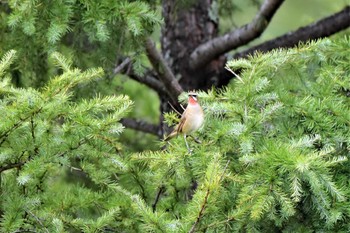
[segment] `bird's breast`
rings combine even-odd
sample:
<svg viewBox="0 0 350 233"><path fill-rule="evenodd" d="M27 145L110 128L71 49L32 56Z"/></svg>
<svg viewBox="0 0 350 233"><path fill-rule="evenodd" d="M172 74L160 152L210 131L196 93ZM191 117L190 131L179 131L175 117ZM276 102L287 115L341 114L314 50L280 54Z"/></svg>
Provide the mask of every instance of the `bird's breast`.
<svg viewBox="0 0 350 233"><path fill-rule="evenodd" d="M190 111L187 112L186 117L186 121L183 127L183 132L188 134L193 132L199 129L202 125L204 121L204 115L201 107L199 105L197 106L193 106Z"/></svg>

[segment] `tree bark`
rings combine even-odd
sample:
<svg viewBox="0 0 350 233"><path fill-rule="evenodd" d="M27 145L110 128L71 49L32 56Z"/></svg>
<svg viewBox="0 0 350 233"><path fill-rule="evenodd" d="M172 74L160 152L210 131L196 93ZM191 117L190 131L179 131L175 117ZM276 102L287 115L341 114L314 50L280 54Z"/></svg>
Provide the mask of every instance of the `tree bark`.
<svg viewBox="0 0 350 233"><path fill-rule="evenodd" d="M213 0L207 0L195 1L189 6L179 6L179 1L167 0L163 0L163 14L165 25L163 28L161 38L161 46L163 55L168 64L176 75L176 77L184 90L187 91L194 89L207 89L214 85L217 86L217 76L219 72L224 66L225 60L223 56L217 58L210 61L207 66L200 69L191 69L189 65L190 55L199 45L218 36L218 21L215 21L210 17L211 13Z"/></svg>
<svg viewBox="0 0 350 233"><path fill-rule="evenodd" d="M205 65L211 60L218 56L230 51L238 47L246 44L260 36L268 26L272 18L279 8L284 1L285 0L265 0L261 6L259 11L256 15L252 22L224 35L215 38L207 42L202 44L196 48L194 52L190 55L190 64L192 68L196 68L201 67Z"/></svg>

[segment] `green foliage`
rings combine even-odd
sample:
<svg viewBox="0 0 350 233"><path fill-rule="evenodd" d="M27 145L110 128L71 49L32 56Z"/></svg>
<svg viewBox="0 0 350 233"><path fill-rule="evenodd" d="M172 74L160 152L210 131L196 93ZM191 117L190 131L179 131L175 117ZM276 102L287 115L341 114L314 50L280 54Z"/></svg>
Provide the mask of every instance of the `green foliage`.
<svg viewBox="0 0 350 233"><path fill-rule="evenodd" d="M350 118L349 99L350 83L349 56L347 51L349 47L349 38L335 40L322 40L306 44L290 50L277 50L267 54L258 55L246 60L236 60L228 62L227 66L232 70L242 69L241 76L243 83L237 79L222 91L200 92L200 98L206 113L206 124L198 134L203 144L197 144L189 138L190 145L194 151L192 155L188 154L182 136L170 142L165 152L150 152L134 155L133 159L149 167L143 174L152 185L156 184L163 190L157 205L157 211L171 213L174 223L170 226L176 232L204 231L209 232L309 232L317 231L330 232L338 231L344 232L349 230L349 173ZM174 123L174 114L167 114L167 122ZM154 199L149 198L149 204L153 203ZM198 185L197 190L193 188L194 183ZM154 224L148 220L149 227ZM222 168L228 163L227 169Z"/></svg>
<svg viewBox="0 0 350 233"><path fill-rule="evenodd" d="M159 142L157 146L167 146L164 150L149 151L130 154L123 152L124 147L118 140L123 128L117 121L130 109L131 102L124 96L109 96L73 101L73 92L77 87L102 75L102 69L91 69L84 72L74 67L70 60L57 53L53 53L51 58L60 69L60 75L53 78L46 87L40 90L31 88L21 89L12 87L5 74L14 58L15 52L7 52L0 64L1 85L0 166L1 181L0 206L0 230L6 232L36 230L43 232L314 232L345 232L349 230L350 208L349 198L350 112L349 106L350 76L348 49L350 41L347 37L332 41L327 39L309 43L290 50L279 50L252 57L247 60L230 61L227 65L233 72L240 68L242 82L235 78L224 90L213 90L198 93L206 115L206 124L197 134L203 143L199 144L188 138L193 153L189 155L182 136L168 142ZM168 123L176 123L175 114L167 114Z"/></svg>
<svg viewBox="0 0 350 233"><path fill-rule="evenodd" d="M0 5L0 57L7 51L13 49L17 51L18 63L14 64L11 70L11 82L18 87L28 87L41 88L47 85L48 78L56 75L56 69L49 56L55 51L59 52L65 56L70 67L78 67L84 70L93 67L102 67L106 73L103 77L88 84L84 83L84 87L74 91L74 100L81 98L90 98L100 94L104 96L120 92L128 95L137 103L130 117L137 117L152 121L159 118L158 96L143 85L130 81L121 81L121 75L113 75L114 68L127 57L132 59L133 70L138 74L143 73L148 65L144 53L144 40L152 34L154 30L159 29L161 21L160 10L156 6L160 2L145 0L117 0L92 1L60 0L47 1L37 0L3 1ZM144 148L152 148L149 142L156 140L156 137L133 132L128 129L121 140L133 146L132 150L140 150ZM149 109L143 102L149 99L153 104ZM130 95L136 91L139 92L137 96Z"/></svg>
<svg viewBox="0 0 350 233"><path fill-rule="evenodd" d="M0 31L1 45L0 55L5 51L11 49L17 50L21 64L16 70L20 75L18 83L22 86L44 86L50 69L47 62L48 56L51 52L56 51L73 55L75 64L86 69L92 65L106 67L110 70L116 64L116 59L126 55L136 59L143 51L143 42L161 22L160 17L153 9L155 2L145 1L116 1L112 0L102 1L88 1L62 0L46 1L30 0L16 1L12 0L0 5L1 18Z"/></svg>
<svg viewBox="0 0 350 233"><path fill-rule="evenodd" d="M0 92L1 98L0 106L2 114L0 118L1 123L0 128L0 165L1 185L0 196L1 232L6 232L34 230L38 228L45 232L62 231L72 228L90 232L104 229L119 213L119 208L114 205L109 206L108 202L114 202L117 197L107 198L112 192L104 192L102 187L108 185L112 179L110 171L116 167L123 169L120 153L122 146L118 141L118 136L123 130L123 126L118 122L130 109L132 102L125 96L115 96L97 97L87 100L72 102L72 89L78 85L91 81L103 75L103 69L91 69L83 72L76 68L71 68L71 64L61 55L54 52L51 57L62 70L62 74L51 79L47 86L40 91L31 88L21 89L11 86L7 79L2 79ZM9 66L14 57L15 51L10 51L5 55L0 64L2 77L4 68ZM76 178L68 180L69 175Z"/></svg>

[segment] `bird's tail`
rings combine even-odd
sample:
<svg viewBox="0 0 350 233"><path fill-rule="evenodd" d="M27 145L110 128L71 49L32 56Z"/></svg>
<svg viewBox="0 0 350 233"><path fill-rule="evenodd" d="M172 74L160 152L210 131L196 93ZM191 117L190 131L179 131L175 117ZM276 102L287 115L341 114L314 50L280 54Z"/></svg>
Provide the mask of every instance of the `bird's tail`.
<svg viewBox="0 0 350 233"><path fill-rule="evenodd" d="M164 141L167 141L178 135L178 131L174 130L174 131L169 134L169 135L165 137Z"/></svg>

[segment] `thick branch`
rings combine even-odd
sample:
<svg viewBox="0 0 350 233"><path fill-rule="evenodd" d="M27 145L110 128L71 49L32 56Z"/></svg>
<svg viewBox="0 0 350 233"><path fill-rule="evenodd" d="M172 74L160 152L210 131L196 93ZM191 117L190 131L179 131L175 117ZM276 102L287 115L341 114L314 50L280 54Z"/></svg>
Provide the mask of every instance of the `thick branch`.
<svg viewBox="0 0 350 233"><path fill-rule="evenodd" d="M152 65L157 73L160 80L161 80L165 87L169 95L174 102L177 102L177 98L183 91L182 87L180 85L171 70L162 56L157 50L152 40L148 38L145 42L147 55Z"/></svg>
<svg viewBox="0 0 350 233"><path fill-rule="evenodd" d="M246 57L251 54L257 51L266 52L276 48L285 48L292 47L296 45L300 42L305 42L309 40L327 37L340 31L350 27L350 6L347 6L341 11L326 18L320 20L314 23L304 27L302 27L297 30L293 32L290 32L279 37L265 42L259 45L250 48L244 51L235 54L233 58L239 58Z"/></svg>
<svg viewBox="0 0 350 233"><path fill-rule="evenodd" d="M219 37L213 39L204 43L196 48L192 53L190 57L190 65L192 69L195 69L205 65L215 58L223 54L240 46L244 45L248 43L254 39L260 36L267 27L273 16L284 0L265 0L256 16L255 17L252 22L238 29Z"/></svg>
<svg viewBox="0 0 350 233"><path fill-rule="evenodd" d="M131 118L122 118L120 122L127 128L129 128L147 133L153 134L159 137L163 136L162 135L162 131L161 128L157 125L152 124L147 122Z"/></svg>

